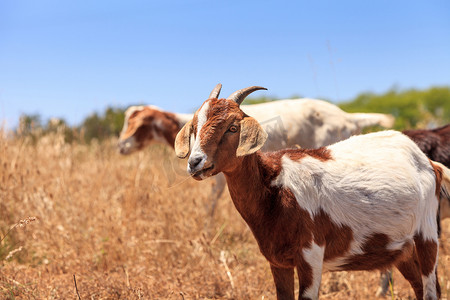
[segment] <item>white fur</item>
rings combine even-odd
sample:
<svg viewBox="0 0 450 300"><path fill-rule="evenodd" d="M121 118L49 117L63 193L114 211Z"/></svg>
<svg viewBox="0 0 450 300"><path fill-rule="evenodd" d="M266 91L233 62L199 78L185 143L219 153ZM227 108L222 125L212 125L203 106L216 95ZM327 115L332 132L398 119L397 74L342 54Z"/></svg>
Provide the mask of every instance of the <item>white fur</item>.
<svg viewBox="0 0 450 300"><path fill-rule="evenodd" d="M438 299L436 295L435 296L434 291L436 284L436 280L437 280L434 272L433 272L428 276L423 276L422 274L422 282L424 289L424 299L429 299L431 300Z"/></svg>
<svg viewBox="0 0 450 300"><path fill-rule="evenodd" d="M392 127L394 118L390 115L370 113L365 114L353 113L346 113L334 104L321 100L304 98L306 99L295 99L281 100L265 103L253 105L241 105L241 108L244 112L253 117L260 123L269 135L268 139L262 150L267 151L277 150L298 145L304 148L316 148L328 145L345 139L353 135L361 133L362 129L368 126L379 125L385 127ZM272 123L265 124L265 121L274 119L274 117L279 117L282 125L285 132L281 135L279 127Z"/></svg>
<svg viewBox="0 0 450 300"><path fill-rule="evenodd" d="M311 248L303 249L303 256L306 262L311 266L312 270L312 285L304 292L302 296L307 298L314 299L318 299L320 285L321 281L322 273L323 262L324 252L324 246L320 246L313 242Z"/></svg>
<svg viewBox="0 0 450 300"><path fill-rule="evenodd" d="M207 101L203 105L198 113L197 118L198 118L197 123L197 130L196 134L197 138L196 138L191 150L190 160L196 158L201 158L201 162L193 169L192 169L190 164L188 164L187 169L188 173L192 174L196 172L198 170L202 169L204 165L207 160L207 156L201 148L200 144L201 140L199 137L202 128L205 123L206 123L207 119L207 113L209 109L209 102Z"/></svg>

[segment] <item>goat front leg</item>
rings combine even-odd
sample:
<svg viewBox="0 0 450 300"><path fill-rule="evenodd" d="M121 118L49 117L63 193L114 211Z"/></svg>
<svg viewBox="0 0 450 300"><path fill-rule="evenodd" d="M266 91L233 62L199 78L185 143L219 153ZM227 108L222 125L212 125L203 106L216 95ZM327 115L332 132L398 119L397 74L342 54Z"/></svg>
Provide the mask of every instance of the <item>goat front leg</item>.
<svg viewBox="0 0 450 300"><path fill-rule="evenodd" d="M278 300L295 300L294 289L294 268L281 268L271 265L271 269L275 284L276 287L277 297Z"/></svg>

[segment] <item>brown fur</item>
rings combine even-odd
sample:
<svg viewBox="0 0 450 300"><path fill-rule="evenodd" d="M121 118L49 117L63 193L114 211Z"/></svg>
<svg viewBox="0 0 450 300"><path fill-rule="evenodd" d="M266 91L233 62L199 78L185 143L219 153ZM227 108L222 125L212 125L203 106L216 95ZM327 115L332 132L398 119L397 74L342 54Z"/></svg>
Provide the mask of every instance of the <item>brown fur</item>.
<svg viewBox="0 0 450 300"><path fill-rule="evenodd" d="M350 227L346 226L341 226L334 223L326 213L321 210L314 218L314 226L313 230L314 238L315 242L320 246L325 246L324 261L331 260L340 256L348 251L351 243L353 239L353 232Z"/></svg>
<svg viewBox="0 0 450 300"><path fill-rule="evenodd" d="M431 160L440 162L447 167L450 168L450 124L438 128L427 130L422 129L412 130L406 130L402 132L413 140L419 147Z"/></svg>
<svg viewBox="0 0 450 300"><path fill-rule="evenodd" d="M304 260L302 256L301 255L297 265L297 271L299 279L299 299L306 300L311 298L304 297L303 295L306 290L311 286L312 282L312 269L310 265Z"/></svg>
<svg viewBox="0 0 450 300"><path fill-rule="evenodd" d="M390 238L386 234L377 233L368 237L362 248L363 252L362 254L355 255L347 259L347 263L342 266L345 270L365 270L384 269L388 267L405 256L409 256L412 249L412 244L405 244L402 250L388 250L387 247L390 242Z"/></svg>
<svg viewBox="0 0 450 300"><path fill-rule="evenodd" d="M414 239L419 258L421 271L423 275L428 275L432 272L434 268L434 264L437 254L437 242L430 240L424 240L421 235L415 235Z"/></svg>
<svg viewBox="0 0 450 300"><path fill-rule="evenodd" d="M261 251L271 264L280 267L295 267L298 254L301 248L310 246L312 241L312 233L313 221L307 212L301 208L290 190L276 187L270 187L261 185L261 181L255 178L257 173L254 172L238 174L240 170L236 170L233 174L232 178L226 175L233 201L239 212L249 225L259 245ZM248 156L243 159L244 170L247 169L259 168L252 160L256 157L250 158ZM263 165L261 172L271 177L278 175L275 170L266 169L267 165ZM238 185L232 184L236 181L247 183L243 185ZM265 178L264 181L271 181L271 178ZM257 188L247 188L256 185ZM245 200L241 197L246 194Z"/></svg>
<svg viewBox="0 0 450 300"><path fill-rule="evenodd" d="M323 162L327 161L332 159L331 153L329 149L325 147L320 147L322 148L314 149L296 149L299 150L303 150L301 151L294 151L287 153L287 155L290 159L295 160L299 160L305 157L306 156L310 156Z"/></svg>
<svg viewBox="0 0 450 300"><path fill-rule="evenodd" d="M128 126L126 131L120 135L120 140L124 140L132 136L134 136L139 149L141 149L151 142L154 139L153 132L164 138L170 146L174 146L175 137L181 128L176 116L172 113L160 111L149 107L144 107L142 110L136 111L131 114L128 120ZM155 124L155 120L162 123L160 127Z"/></svg>
<svg viewBox="0 0 450 300"><path fill-rule="evenodd" d="M279 268L271 265L271 269L275 284L276 288L277 298L280 299L293 299L295 295L294 294L294 268Z"/></svg>
<svg viewBox="0 0 450 300"><path fill-rule="evenodd" d="M434 265L436 261L438 253L438 245L435 241L429 240L425 240L422 235L419 234L414 237L415 245L417 251L417 255L419 262L420 270L421 274L426 276L430 275L434 268ZM436 289L439 299L441 295L441 291L436 268Z"/></svg>
<svg viewBox="0 0 450 300"><path fill-rule="evenodd" d="M411 285L412 286L416 296L416 299L423 299L423 284L421 278L420 266L415 248L413 248L410 259L406 259L402 261L400 261L395 265L400 272Z"/></svg>
<svg viewBox="0 0 450 300"><path fill-rule="evenodd" d="M233 101L226 101L215 99L209 99L209 105L210 107L207 113L207 122L203 126L199 134L199 138L201 139L201 148L205 151L211 151L211 147L215 148L218 143L217 138L222 136L223 132L227 130L229 125L232 123L232 119L228 118L225 118L225 116L230 116L230 114L236 115L236 119L243 119L244 115L243 112L235 112L238 107L237 103Z"/></svg>

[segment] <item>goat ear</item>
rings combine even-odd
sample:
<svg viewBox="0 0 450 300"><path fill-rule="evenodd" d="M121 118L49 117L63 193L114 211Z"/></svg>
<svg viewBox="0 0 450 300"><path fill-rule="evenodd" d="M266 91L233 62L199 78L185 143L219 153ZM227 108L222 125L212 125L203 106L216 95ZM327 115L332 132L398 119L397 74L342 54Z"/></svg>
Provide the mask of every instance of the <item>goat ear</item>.
<svg viewBox="0 0 450 300"><path fill-rule="evenodd" d="M190 151L190 138L192 131L192 120L191 120L183 126L183 127L178 133L176 137L174 146L176 155L180 158L184 158L187 157Z"/></svg>
<svg viewBox="0 0 450 300"><path fill-rule="evenodd" d="M267 138L267 134L260 125L254 118L250 117L246 117L239 123L241 124L239 145L236 152L236 156L243 156L251 154L259 150L264 144Z"/></svg>

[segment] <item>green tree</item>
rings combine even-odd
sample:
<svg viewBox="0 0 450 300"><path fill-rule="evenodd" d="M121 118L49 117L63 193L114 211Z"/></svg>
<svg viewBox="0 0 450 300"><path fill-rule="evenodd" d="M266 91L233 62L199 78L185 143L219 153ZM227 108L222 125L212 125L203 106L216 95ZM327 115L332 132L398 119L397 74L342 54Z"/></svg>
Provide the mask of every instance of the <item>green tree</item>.
<svg viewBox="0 0 450 300"><path fill-rule="evenodd" d="M97 139L101 141L111 136L118 136L120 132L123 125L124 119L124 114L125 110L121 108L108 107L103 115L99 115L95 113L86 118L83 122L79 129L82 133L82 136L86 142L90 142L93 139Z"/></svg>
<svg viewBox="0 0 450 300"><path fill-rule="evenodd" d="M424 90L409 89L401 91L397 87L390 90L383 94L378 95L373 93L363 93L359 95L353 100L338 104L342 109L348 112L375 112L392 114L396 119L393 129L402 130L412 128L426 128L439 126L450 122L450 87L434 87Z"/></svg>
<svg viewBox="0 0 450 300"><path fill-rule="evenodd" d="M42 129L41 116L38 114L32 114L28 115L26 114L22 114L19 118L19 124L17 129L16 132L19 136L27 136L31 135L37 131L38 130Z"/></svg>

